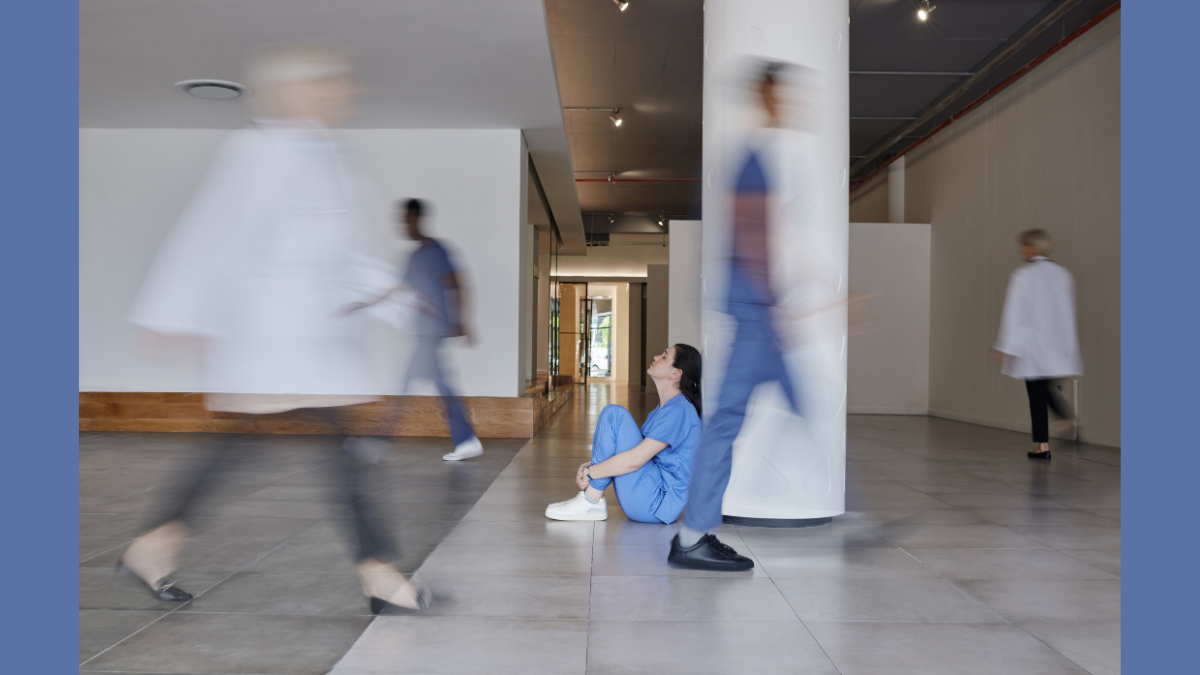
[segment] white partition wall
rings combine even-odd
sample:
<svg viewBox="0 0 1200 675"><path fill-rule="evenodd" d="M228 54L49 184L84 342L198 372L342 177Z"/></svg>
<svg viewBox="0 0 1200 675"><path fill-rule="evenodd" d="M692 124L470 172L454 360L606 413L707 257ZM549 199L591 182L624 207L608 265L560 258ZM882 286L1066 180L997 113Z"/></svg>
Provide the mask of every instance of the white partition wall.
<svg viewBox="0 0 1200 675"><path fill-rule="evenodd" d="M772 287L786 315L784 359L803 406L803 416L791 413L778 384L761 385L755 392L733 454L733 473L723 502L724 517L809 525L844 512L844 490L847 338L846 323L848 208L848 8L846 0L708 0L705 11L702 320L706 410L714 410L732 337L733 322L724 312L732 206L730 196L749 145L769 145L762 155L771 191L768 215ZM765 61L789 64L781 73L781 129L755 131L762 114L756 82Z"/></svg>
<svg viewBox="0 0 1200 675"><path fill-rule="evenodd" d="M702 336L701 321L702 221L672 220L670 224L671 245L669 249L669 261L668 344L684 343L699 348Z"/></svg>

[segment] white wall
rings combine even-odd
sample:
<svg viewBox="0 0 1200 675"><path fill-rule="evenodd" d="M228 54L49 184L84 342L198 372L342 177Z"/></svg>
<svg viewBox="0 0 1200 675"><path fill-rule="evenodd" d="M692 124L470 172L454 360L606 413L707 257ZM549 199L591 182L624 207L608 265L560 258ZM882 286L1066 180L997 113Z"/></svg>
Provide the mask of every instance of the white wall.
<svg viewBox="0 0 1200 675"><path fill-rule="evenodd" d="M348 130L343 133L376 191L372 208L375 218L391 239L396 229L390 224L391 206L397 198L420 197L432 203L431 233L449 242L473 295L471 322L478 340L472 350L459 345L446 351L453 370L472 376L458 378L463 396L516 396L521 390L520 341L524 314L521 301L524 172L527 162L519 130ZM198 385L197 360L154 361L139 347L137 330L125 320L143 276L162 241L200 181L227 131L152 129L80 129L80 391L194 391ZM376 393L390 393L399 380L410 340L401 332L380 326L376 335L380 379ZM412 244L396 242L398 264Z"/></svg>
<svg viewBox="0 0 1200 675"><path fill-rule="evenodd" d="M588 247L586 256L559 256L558 276L565 277L646 277L648 264L669 264L669 246L637 245L613 245L609 246Z"/></svg>
<svg viewBox="0 0 1200 675"><path fill-rule="evenodd" d="M1043 228L1056 240L1054 258L1075 276L1078 330L1085 374L1079 381L1081 403L1079 411L1083 441L1113 446L1121 444L1121 178L1121 28L1119 11L1015 83L905 156L905 220L932 223L930 409L932 415L1026 432L1031 428L1024 383L1002 375L987 353L996 336L1009 275L1020 263L1014 239L1021 230ZM886 183L874 181L853 192L856 220L886 212Z"/></svg>
<svg viewBox="0 0 1200 675"><path fill-rule="evenodd" d="M848 281L851 296L872 295L856 308L868 321L863 332L850 335L847 355L848 383L847 412L854 414L924 414L928 412L929 386L930 224L850 223Z"/></svg>
<svg viewBox="0 0 1200 675"><path fill-rule="evenodd" d="M669 344L668 340L669 294L669 272L668 265L650 265L648 269L646 307L646 332L645 361L648 365L651 359L665 350ZM654 390L653 382L647 378L647 390Z"/></svg>
<svg viewBox="0 0 1200 675"><path fill-rule="evenodd" d="M670 222L671 238L669 273L669 307L668 344L684 343L700 349L702 337L701 324L702 221L684 221L674 220Z"/></svg>
<svg viewBox="0 0 1200 675"><path fill-rule="evenodd" d="M642 336L643 331L642 320L643 293L644 283L629 283L628 339L626 345L626 351L629 356L627 363L628 369L626 381L632 384L640 384L642 380L642 375L646 367Z"/></svg>

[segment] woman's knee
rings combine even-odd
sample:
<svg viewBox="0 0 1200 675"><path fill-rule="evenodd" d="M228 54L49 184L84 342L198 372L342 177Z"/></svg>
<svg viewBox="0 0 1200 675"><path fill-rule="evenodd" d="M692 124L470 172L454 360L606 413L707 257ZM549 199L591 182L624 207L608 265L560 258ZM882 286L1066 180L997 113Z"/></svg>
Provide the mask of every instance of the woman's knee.
<svg viewBox="0 0 1200 675"><path fill-rule="evenodd" d="M602 409L599 420L606 422L619 422L627 419L632 420L632 414L624 407L617 404L608 404Z"/></svg>

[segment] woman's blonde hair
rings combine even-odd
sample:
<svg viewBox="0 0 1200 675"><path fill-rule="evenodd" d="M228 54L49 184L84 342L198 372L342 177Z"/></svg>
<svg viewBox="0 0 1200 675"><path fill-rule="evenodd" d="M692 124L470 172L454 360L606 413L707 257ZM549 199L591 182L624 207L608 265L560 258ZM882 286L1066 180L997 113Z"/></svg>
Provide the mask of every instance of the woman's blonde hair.
<svg viewBox="0 0 1200 675"><path fill-rule="evenodd" d="M350 75L353 70L353 63L346 54L332 47L316 45L287 45L268 48L250 60L245 68L245 81L254 94L247 102L258 116L273 117L282 115L285 111L282 93L286 86L294 83L326 78Z"/></svg>
<svg viewBox="0 0 1200 675"><path fill-rule="evenodd" d="M1018 234L1017 241L1020 245L1032 247L1037 255L1048 257L1053 253L1053 242L1050 236L1044 230L1038 229L1031 229Z"/></svg>

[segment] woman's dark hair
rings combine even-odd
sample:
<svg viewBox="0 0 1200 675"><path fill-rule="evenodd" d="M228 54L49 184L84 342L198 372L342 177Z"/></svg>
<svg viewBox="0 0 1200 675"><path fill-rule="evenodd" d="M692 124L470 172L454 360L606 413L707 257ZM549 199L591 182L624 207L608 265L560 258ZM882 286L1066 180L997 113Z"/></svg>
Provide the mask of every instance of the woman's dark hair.
<svg viewBox="0 0 1200 675"><path fill-rule="evenodd" d="M689 345L679 343L674 345L675 355L672 366L682 371L682 375L679 382L681 392L695 408L698 416L702 417L701 383L702 367L702 361L701 356L697 349Z"/></svg>

